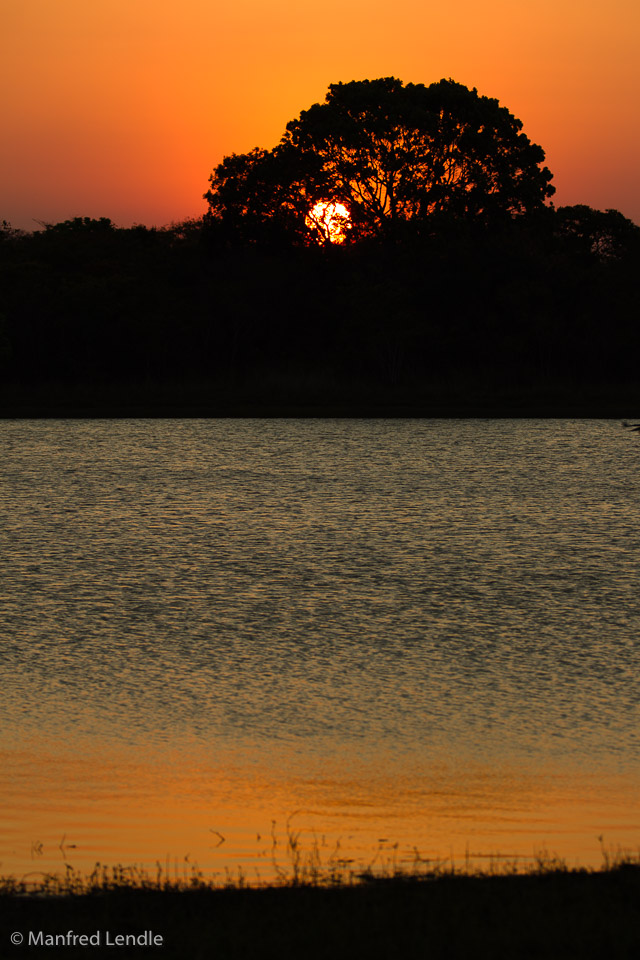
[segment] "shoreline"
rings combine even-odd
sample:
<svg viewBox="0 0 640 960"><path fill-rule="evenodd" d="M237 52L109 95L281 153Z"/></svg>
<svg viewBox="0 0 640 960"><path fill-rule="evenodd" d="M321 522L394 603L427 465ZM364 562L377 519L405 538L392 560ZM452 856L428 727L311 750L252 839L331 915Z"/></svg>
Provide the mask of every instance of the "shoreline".
<svg viewBox="0 0 640 960"><path fill-rule="evenodd" d="M580 391L571 389L503 391L439 391L419 393L363 390L315 392L276 390L218 391L183 385L125 386L94 390L55 385L15 390L5 388L0 395L0 419L100 419L277 418L314 419L318 418L389 419L572 419L640 419L640 384Z"/></svg>
<svg viewBox="0 0 640 960"><path fill-rule="evenodd" d="M256 957L355 960L360 957L375 958L528 957L561 958L632 957L640 946L640 861L636 859L606 862L600 870L570 869L552 859L525 873L446 873L365 877L353 882L325 882L321 877L254 888L233 881L215 889L205 884L178 885L160 877L155 886L114 879L110 886L32 896L0 884L0 898L5 938L15 931L25 940L5 956L49 957L52 945L65 946L73 956L85 955L89 944L92 957L113 956L114 946L131 946L125 956L134 957L141 946L166 960L199 960L208 957L242 960ZM78 940L93 936L92 944Z"/></svg>

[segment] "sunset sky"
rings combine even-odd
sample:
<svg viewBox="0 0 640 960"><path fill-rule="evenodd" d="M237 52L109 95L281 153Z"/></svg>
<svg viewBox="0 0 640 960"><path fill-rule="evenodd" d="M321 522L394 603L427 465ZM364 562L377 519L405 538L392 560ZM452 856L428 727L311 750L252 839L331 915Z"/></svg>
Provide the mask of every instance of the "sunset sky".
<svg viewBox="0 0 640 960"><path fill-rule="evenodd" d="M554 174L557 205L584 203L600 209L614 207L640 224L640 3L636 0L458 0L451 4L430 0L231 0L0 0L2 123L0 142L0 217L23 229L37 229L37 221L55 222L75 216L108 217L123 227L137 222L155 226L200 215L207 209L202 197L212 168L227 154L276 145L290 119L324 97L329 83L389 76L426 84L449 77L498 100L524 122L524 132L547 152L546 163Z"/></svg>

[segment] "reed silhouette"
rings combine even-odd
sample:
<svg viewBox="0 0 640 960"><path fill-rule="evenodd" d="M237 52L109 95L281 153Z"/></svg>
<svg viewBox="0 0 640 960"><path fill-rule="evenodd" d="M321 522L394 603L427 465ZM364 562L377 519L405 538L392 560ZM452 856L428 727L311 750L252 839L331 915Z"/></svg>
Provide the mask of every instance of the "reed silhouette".
<svg viewBox="0 0 640 960"><path fill-rule="evenodd" d="M46 878L37 890L11 878L0 882L0 904L6 933L40 931L51 936L73 931L76 936L102 934L101 944L91 946L92 957L112 956L113 948L105 943L105 931L127 938L150 932L161 939L161 956L177 960L209 956L212 950L233 960L256 957L352 958L364 956L386 960L390 957L538 957L625 958L635 955L640 939L637 904L640 887L640 870L636 857L609 856L606 850L601 871L571 870L560 860L542 853L529 871L521 872L498 859L484 872L453 869L452 865L426 870L418 862L406 873L393 869L359 877L319 870L313 857L308 874L296 867L298 848L293 845L291 872L272 885L249 888L241 877L217 884L206 881L197 871L164 871L161 865L153 877L138 869L97 867L88 878L68 869L62 879ZM51 947L27 942L29 957L49 956Z"/></svg>

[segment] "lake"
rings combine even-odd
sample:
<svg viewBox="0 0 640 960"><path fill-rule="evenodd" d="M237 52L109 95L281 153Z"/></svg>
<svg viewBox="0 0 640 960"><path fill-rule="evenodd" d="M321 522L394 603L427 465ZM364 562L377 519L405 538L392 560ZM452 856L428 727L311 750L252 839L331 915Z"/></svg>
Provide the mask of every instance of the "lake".
<svg viewBox="0 0 640 960"><path fill-rule="evenodd" d="M139 420L6 420L0 423L3 457L0 483L2 591L0 598L1 756L0 873L21 876L118 862L185 873L195 863L208 875L271 879L290 865L289 835L326 865L385 866L446 859L531 858L545 850L574 864L599 865L607 850L640 848L640 749L638 720L640 643L640 437L612 420L143 419Z"/></svg>

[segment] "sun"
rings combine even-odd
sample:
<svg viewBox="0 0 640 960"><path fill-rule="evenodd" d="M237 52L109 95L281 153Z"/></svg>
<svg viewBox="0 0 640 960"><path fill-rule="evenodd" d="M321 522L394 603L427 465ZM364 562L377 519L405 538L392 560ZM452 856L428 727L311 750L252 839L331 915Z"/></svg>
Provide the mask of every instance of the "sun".
<svg viewBox="0 0 640 960"><path fill-rule="evenodd" d="M350 228L350 213L347 207L342 203L330 201L318 201L305 219L305 225L320 236L321 242L342 243L346 240L347 233Z"/></svg>

